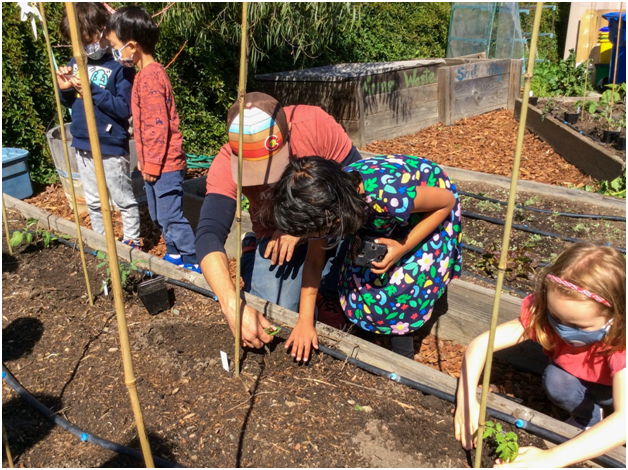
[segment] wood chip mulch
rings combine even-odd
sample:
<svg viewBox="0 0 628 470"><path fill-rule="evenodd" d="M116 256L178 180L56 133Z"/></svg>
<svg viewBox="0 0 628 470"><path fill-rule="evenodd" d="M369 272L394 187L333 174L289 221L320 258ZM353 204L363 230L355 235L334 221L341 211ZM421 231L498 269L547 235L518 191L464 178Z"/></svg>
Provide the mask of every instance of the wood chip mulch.
<svg viewBox="0 0 628 470"><path fill-rule="evenodd" d="M500 110L461 120L448 127L440 123L431 126L415 134L401 137L386 141L376 141L366 145L365 150L380 154L388 154L392 153L421 156L429 159L438 164L510 177L513 163L519 122L514 119L512 110ZM526 129L521 162L520 179L556 185L579 187L589 184L595 184L596 181L565 160L548 145Z"/></svg>

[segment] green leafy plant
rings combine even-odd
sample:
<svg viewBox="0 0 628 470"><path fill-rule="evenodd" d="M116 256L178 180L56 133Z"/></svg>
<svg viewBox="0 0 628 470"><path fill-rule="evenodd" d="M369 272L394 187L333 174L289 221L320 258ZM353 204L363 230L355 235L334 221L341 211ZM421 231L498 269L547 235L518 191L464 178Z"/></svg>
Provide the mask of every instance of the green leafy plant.
<svg viewBox="0 0 628 470"><path fill-rule="evenodd" d="M135 260L130 263L123 263L118 261L121 283L122 287L124 287L131 272L138 269L137 264L144 262L140 260ZM105 290L105 286L109 284L111 280L111 272L109 262L108 254L101 251L97 251L96 255L97 259L103 261L97 265L96 268L99 269L107 265L106 272L106 277L103 281L101 288L101 292Z"/></svg>
<svg viewBox="0 0 628 470"><path fill-rule="evenodd" d="M599 115L605 119L612 128L616 122L622 126L620 127L625 127L625 113L620 117L624 121L620 123L613 118L612 110L615 104L621 103L625 100L626 90L626 83L622 83L620 86L616 86L614 92L612 85L605 85L608 89L603 92L599 101L591 101L588 105L588 110L590 114L595 115L598 111L599 107Z"/></svg>
<svg viewBox="0 0 628 470"><path fill-rule="evenodd" d="M587 90L593 90L589 80L585 80L588 70L589 60L577 65L576 64L575 52L571 49L569 58L555 62L543 62L535 66L534 75L531 86L533 92L535 96L543 97L558 96L582 96L584 92L585 81L587 82Z"/></svg>
<svg viewBox="0 0 628 470"><path fill-rule="evenodd" d="M52 242L58 240L59 237L47 230L37 228L34 230L30 230L32 227L37 225L38 219L29 218L26 224L26 228L22 230L17 230L13 233L9 241L10 247L17 247L25 241L28 244L42 242L47 249L51 246ZM65 235L60 236L67 239L72 238L66 235Z"/></svg>
<svg viewBox="0 0 628 470"><path fill-rule="evenodd" d="M535 269L538 265L541 258L527 249L534 247L535 241L530 241L520 247L511 247L508 252L505 276L507 280L513 281L518 277L529 279L535 273ZM480 259L476 264L477 267L481 268L489 275L493 276L498 269L501 251L493 245L493 249L485 249Z"/></svg>
<svg viewBox="0 0 628 470"><path fill-rule="evenodd" d="M514 461L518 455L519 449L517 433L511 432L505 432L500 424L488 420L485 424L483 439L492 439L496 446L495 453L505 462L509 463Z"/></svg>

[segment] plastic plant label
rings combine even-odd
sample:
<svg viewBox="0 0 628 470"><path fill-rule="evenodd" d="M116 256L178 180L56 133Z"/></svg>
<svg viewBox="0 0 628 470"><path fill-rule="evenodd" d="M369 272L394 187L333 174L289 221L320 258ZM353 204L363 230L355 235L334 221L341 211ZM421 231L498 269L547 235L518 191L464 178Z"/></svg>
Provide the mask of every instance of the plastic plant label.
<svg viewBox="0 0 628 470"><path fill-rule="evenodd" d="M222 362L222 365L225 370L225 371L229 372L229 362L228 357L226 352L222 351L220 351L221 358Z"/></svg>

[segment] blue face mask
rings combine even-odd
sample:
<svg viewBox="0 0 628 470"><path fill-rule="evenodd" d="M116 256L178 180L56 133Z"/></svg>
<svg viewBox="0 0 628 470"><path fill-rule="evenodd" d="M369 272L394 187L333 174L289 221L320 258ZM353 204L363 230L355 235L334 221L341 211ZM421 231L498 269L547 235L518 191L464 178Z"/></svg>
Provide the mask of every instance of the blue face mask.
<svg viewBox="0 0 628 470"><path fill-rule="evenodd" d="M600 329L591 331L587 331L571 327L568 327L557 322L547 310L547 317L550 324L559 336L569 345L573 347L581 347L593 344L602 340L606 335L610 329L613 319L611 319Z"/></svg>
<svg viewBox="0 0 628 470"><path fill-rule="evenodd" d="M133 58L134 54L132 54L130 58L124 58L122 55L122 50L127 47L130 43L126 43L122 48L118 49L112 48L112 53L115 60L121 65L128 68L134 67Z"/></svg>

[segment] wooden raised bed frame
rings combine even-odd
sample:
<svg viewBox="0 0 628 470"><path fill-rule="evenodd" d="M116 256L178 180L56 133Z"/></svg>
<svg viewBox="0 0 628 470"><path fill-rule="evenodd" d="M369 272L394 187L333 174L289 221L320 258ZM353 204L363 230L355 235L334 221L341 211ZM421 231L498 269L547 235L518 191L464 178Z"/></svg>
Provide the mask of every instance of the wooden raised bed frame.
<svg viewBox="0 0 628 470"><path fill-rule="evenodd" d="M469 57L450 59L430 59L371 64L346 64L257 76L256 88L275 97L283 106L301 104L320 106L340 123L358 148L370 142L412 134L439 122L449 125L460 119L502 108L514 109L514 103L520 89L522 60L505 59L488 60L479 55Z"/></svg>
<svg viewBox="0 0 628 470"><path fill-rule="evenodd" d="M318 323L316 328L321 340L331 345L339 351L380 368L451 394L456 394L456 379L368 342ZM443 334L458 330L457 336L470 339L488 328L485 322L489 322L494 291L454 279L448 289L449 313L438 320L432 330L438 336L443 338ZM121 242L117 242L118 257L128 262L138 261L142 268L170 278L183 281L207 289L208 285L202 275L178 268L162 259L129 247ZM497 395L489 393L488 406L494 409L531 422L569 438L581 433L579 429ZM19 212L24 216L38 219L42 227L76 237L76 229L73 223L29 204L4 194L6 206ZM292 327L297 324L298 314L249 294L245 293L247 302L276 322ZM500 316L501 323L518 317L521 300L502 293ZM81 232L86 245L95 250L107 251L105 237L91 230L82 228ZM619 447L606 454L625 464L626 460L625 448ZM482 391L478 388L478 397Z"/></svg>

